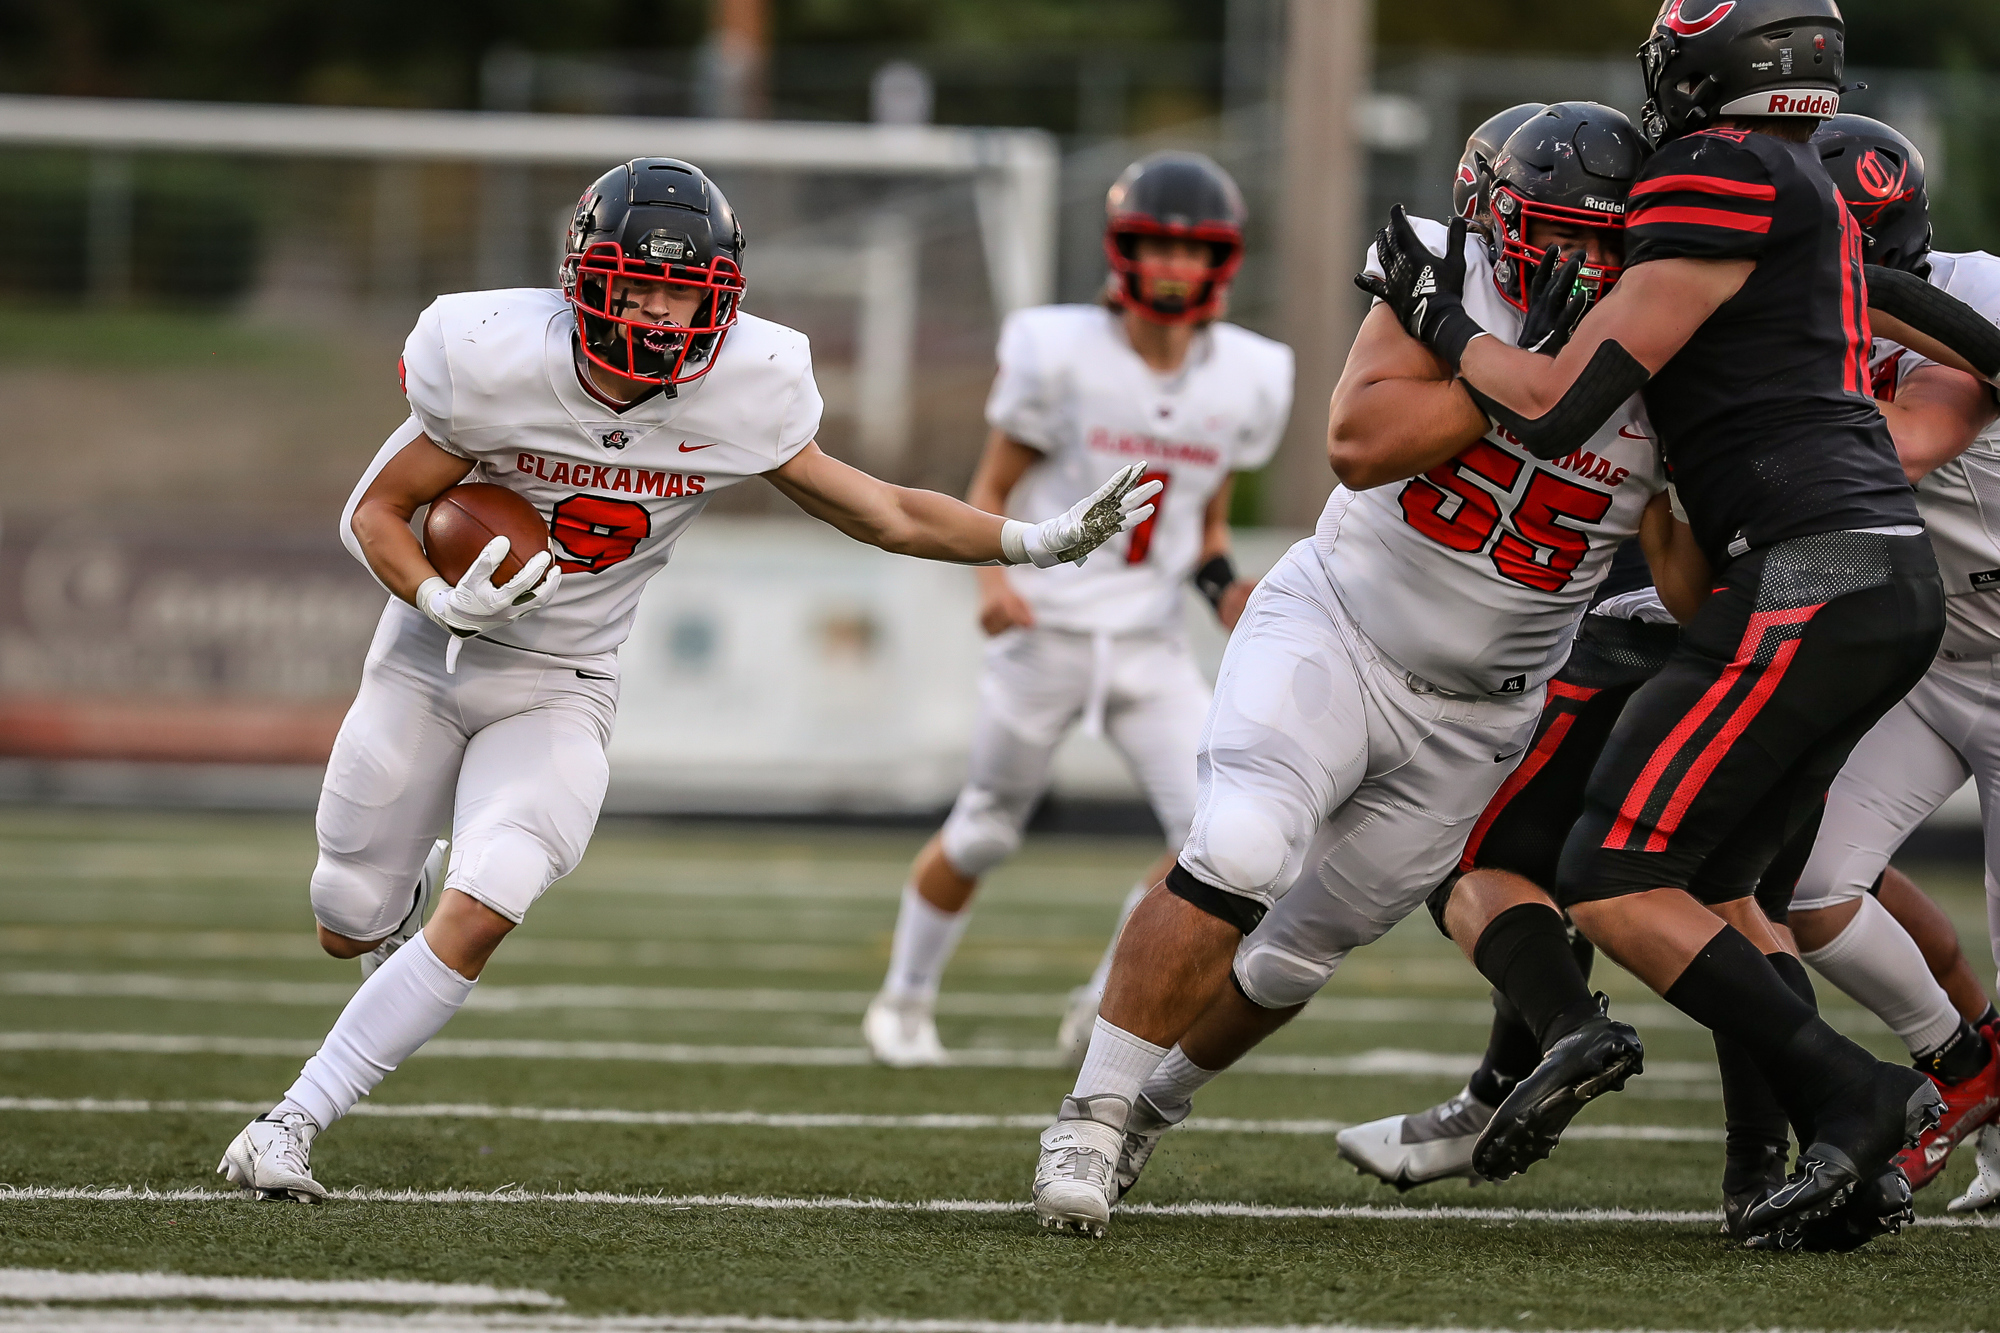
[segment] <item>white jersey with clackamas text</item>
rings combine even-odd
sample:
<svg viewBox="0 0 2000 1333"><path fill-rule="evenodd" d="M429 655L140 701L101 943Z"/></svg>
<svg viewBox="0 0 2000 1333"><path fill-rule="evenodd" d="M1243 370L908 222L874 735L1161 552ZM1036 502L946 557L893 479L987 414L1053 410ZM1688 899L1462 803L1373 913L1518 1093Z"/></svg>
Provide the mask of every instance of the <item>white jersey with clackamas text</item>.
<svg viewBox="0 0 2000 1333"><path fill-rule="evenodd" d="M1962 454L1925 475L1916 488L1918 507L1932 542L1946 594L1947 623L1942 650L1972 657L2000 653L2000 421L1988 425ZM1955 253L1932 251L1930 282L2000 325L2000 258L1984 252ZM1885 339L1874 342L1873 377L1876 396L1890 398L1912 371L1934 363Z"/></svg>
<svg viewBox="0 0 2000 1333"><path fill-rule="evenodd" d="M1054 305L1017 311L1003 325L998 351L999 370L986 407L988 424L1043 454L1010 496L1012 516L1032 522L1060 515L1128 463L1145 461L1148 477L1164 481L1153 518L1094 553L1083 566L1015 567L1007 573L1042 627L1096 633L1156 632L1176 628L1182 615L1182 584L1195 571L1207 504L1231 473L1263 467L1278 446L1291 406L1293 359L1290 348L1234 325L1216 322L1196 334L1184 365L1171 375L1153 371L1130 346L1118 314L1096 305Z"/></svg>
<svg viewBox="0 0 2000 1333"><path fill-rule="evenodd" d="M1554 462L1535 459L1500 426L1449 462L1403 482L1360 491L1336 487L1319 521L1315 541L1343 604L1369 638L1401 668L1444 690L1477 695L1521 693L1538 687L1560 668L1592 593L1603 579L1619 544L1636 533L1646 504L1665 487L1664 468L1642 404L1635 395L1582 447ZM1522 314L1498 295L1485 242L1476 235L1466 237L1466 310L1490 333L1512 344L1518 338ZM1418 235L1436 254L1445 248L1446 229L1439 223L1413 218ZM1366 271L1381 275L1371 246Z"/></svg>
<svg viewBox="0 0 2000 1333"><path fill-rule="evenodd" d="M441 296L423 313L409 338L402 359L404 386L415 421L439 447L474 462L466 481L495 483L522 493L548 521L564 581L549 605L484 636L512 647L566 657L612 652L626 639L644 584L668 562L678 539L716 491L782 466L817 435L822 409L805 335L775 323L741 313L705 376L617 411L584 390L576 368L574 313L558 290L514 289Z"/></svg>

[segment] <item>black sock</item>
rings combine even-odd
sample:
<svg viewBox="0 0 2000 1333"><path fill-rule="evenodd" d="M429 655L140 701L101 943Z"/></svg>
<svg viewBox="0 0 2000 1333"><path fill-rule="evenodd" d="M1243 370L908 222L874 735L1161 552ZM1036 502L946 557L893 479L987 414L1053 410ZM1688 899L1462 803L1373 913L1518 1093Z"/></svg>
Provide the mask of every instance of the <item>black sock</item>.
<svg viewBox="0 0 2000 1333"><path fill-rule="evenodd" d="M1547 905L1523 902L1502 912L1487 925L1472 950L1475 966L1514 1006L1544 1051L1598 1011L1576 962L1561 915Z"/></svg>
<svg viewBox="0 0 2000 1333"><path fill-rule="evenodd" d="M1534 1070L1543 1055L1540 1043L1512 1004L1496 991L1493 996L1495 1013L1485 1053L1469 1084L1471 1092L1487 1105L1497 1107L1518 1081Z"/></svg>
<svg viewBox="0 0 2000 1333"><path fill-rule="evenodd" d="M1724 1194L1734 1195L1783 1176L1789 1145L1790 1120L1754 1057L1738 1040L1718 1032L1713 1035L1721 1075L1726 1124Z"/></svg>
<svg viewBox="0 0 2000 1333"><path fill-rule="evenodd" d="M1981 1029L2000 1023L2000 1009L1990 1002L1982 1015L1972 1023L1973 1027Z"/></svg>
<svg viewBox="0 0 2000 1333"><path fill-rule="evenodd" d="M1566 926L1571 949L1579 971L1587 984L1592 972L1596 951L1590 940L1572 924Z"/></svg>
<svg viewBox="0 0 2000 1333"><path fill-rule="evenodd" d="M1788 953L1782 951L1765 955L1774 970L1800 1000L1817 1012L1816 994L1810 975L1800 959ZM1792 1120L1791 1126L1798 1143L1803 1147L1815 1141L1815 1128L1809 1116Z"/></svg>
<svg viewBox="0 0 2000 1333"><path fill-rule="evenodd" d="M1871 1075L1877 1062L1863 1048L1836 1033L1787 982L1777 966L1732 927L1725 925L1699 952L1662 998L1705 1026L1738 1041L1758 1063L1795 1126L1811 1122L1816 1107L1849 1084Z"/></svg>
<svg viewBox="0 0 2000 1333"><path fill-rule="evenodd" d="M1958 1030L1939 1048L1914 1060L1915 1067L1947 1084L1959 1083L1983 1071L1991 1057L1990 1048L1982 1033L1961 1020Z"/></svg>

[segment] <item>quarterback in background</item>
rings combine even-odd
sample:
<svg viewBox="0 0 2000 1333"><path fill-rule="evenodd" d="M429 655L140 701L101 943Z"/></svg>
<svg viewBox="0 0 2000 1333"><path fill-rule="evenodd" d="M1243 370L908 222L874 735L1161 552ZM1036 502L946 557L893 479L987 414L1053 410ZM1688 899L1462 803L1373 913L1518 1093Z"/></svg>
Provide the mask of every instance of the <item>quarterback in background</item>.
<svg viewBox="0 0 2000 1333"><path fill-rule="evenodd" d="M1233 179L1199 153L1158 153L1131 164L1108 193L1105 241L1111 272L1102 304L1047 306L1015 312L1003 326L987 413L990 434L967 498L978 509L1036 518L1061 513L1132 463L1161 486L1153 516L1085 567L1025 571L979 570L981 626L988 633L968 780L943 828L920 851L903 892L887 977L863 1022L875 1058L897 1068L943 1063L933 1012L940 979L962 935L979 879L1018 849L1026 822L1047 787L1054 752L1073 727L1110 738L1144 791L1172 848L1186 839L1195 803L1195 755L1210 692L1184 640L1182 583L1192 578L1226 628L1233 628L1252 587L1232 570L1227 516L1233 471L1260 469L1274 453L1291 409L1291 349L1219 319L1243 252L1244 203ZM1074 1060L1087 1044L1111 959L1109 947L1093 978L1074 993L1058 1039ZM1120 921L1173 864L1169 851L1128 894Z"/></svg>
<svg viewBox="0 0 2000 1333"><path fill-rule="evenodd" d="M695 166L649 157L613 168L581 197L569 228L560 287L444 295L419 318L400 363L412 417L380 450L342 514L341 537L391 593L365 664L361 687L336 739L320 800L311 899L322 947L336 958L363 957L364 981L289 1092L230 1143L218 1172L258 1197L318 1202L328 1193L310 1174L311 1142L443 1027L467 999L488 958L548 886L577 866L593 830L608 778L605 750L618 699L619 655L643 588L714 492L760 474L810 514L882 550L969 564L1074 560L1151 515L1137 465L1121 468L1079 504L1037 525L1004 520L939 494L893 487L825 456L814 443L822 411L804 335L741 312L743 235L725 198ZM413 515L468 478L514 490L546 518L553 541L500 586L490 578L510 555L508 538L495 537L455 584L441 577L411 527ZM435 838L451 828L449 867Z"/></svg>

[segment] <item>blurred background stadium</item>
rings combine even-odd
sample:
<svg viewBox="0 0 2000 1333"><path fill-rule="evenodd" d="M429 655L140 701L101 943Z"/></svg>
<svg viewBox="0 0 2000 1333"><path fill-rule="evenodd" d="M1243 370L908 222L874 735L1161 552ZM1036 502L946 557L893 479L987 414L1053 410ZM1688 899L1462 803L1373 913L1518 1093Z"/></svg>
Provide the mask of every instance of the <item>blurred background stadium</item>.
<svg viewBox="0 0 2000 1333"><path fill-rule="evenodd" d="M1440 214L1464 134L1489 112L1518 101L1580 96L1637 108L1636 46L1655 0L1096 0L574 0L570 3L308 4L301 0L0 0L0 800L307 807L382 598L333 538L339 503L382 437L403 418L394 358L414 315L441 291L550 282L568 205L606 165L641 152L689 157L715 174L745 220L751 310L807 331L828 405L823 445L893 480L962 491L976 454L998 318L1023 303L1090 299L1102 281L1102 193L1126 161L1155 146L1200 147L1234 171L1253 205L1252 241L1231 317L1300 348L1300 405L1280 458L1236 494L1246 564L1261 569L1313 518L1330 482L1319 447L1323 404L1361 306L1346 277L1372 223L1393 200ZM801 518L769 488L746 485L720 498L652 589L630 647L611 808L628 812L923 816L943 808L960 779L978 642L970 574L868 552ZM1890 118L1925 150L1942 246L2000 248L2000 34L1989 0L1854 0L1848 6L1856 109ZM1080 737L1063 757L1052 816L1109 827L1140 815L1110 753ZM1190 609L1211 662L1221 639Z"/></svg>

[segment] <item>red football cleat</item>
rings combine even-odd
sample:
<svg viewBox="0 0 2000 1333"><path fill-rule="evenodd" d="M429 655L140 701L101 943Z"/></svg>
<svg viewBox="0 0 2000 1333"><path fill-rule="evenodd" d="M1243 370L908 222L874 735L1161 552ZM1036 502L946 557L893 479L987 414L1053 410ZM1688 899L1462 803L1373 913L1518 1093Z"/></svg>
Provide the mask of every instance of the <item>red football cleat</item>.
<svg viewBox="0 0 2000 1333"><path fill-rule="evenodd" d="M2000 1116L2000 1029L1988 1027L1979 1029L1989 1048L1989 1062L1976 1074L1954 1085L1931 1079L1945 1102L1945 1111L1938 1125L1923 1135L1915 1148L1905 1149L1893 1161L1905 1173L1913 1190L1923 1188L1942 1172L1954 1147Z"/></svg>

